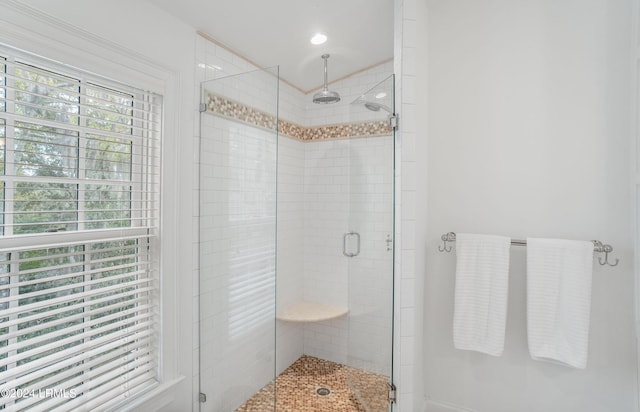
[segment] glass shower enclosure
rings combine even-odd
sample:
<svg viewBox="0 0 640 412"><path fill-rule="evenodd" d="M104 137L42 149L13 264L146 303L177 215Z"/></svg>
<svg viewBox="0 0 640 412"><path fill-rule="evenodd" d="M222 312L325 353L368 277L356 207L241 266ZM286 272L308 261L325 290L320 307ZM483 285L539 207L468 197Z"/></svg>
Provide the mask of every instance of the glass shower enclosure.
<svg viewBox="0 0 640 412"><path fill-rule="evenodd" d="M391 77L343 105L346 120L339 125L307 124L279 112L280 86L277 67L212 80L201 84L199 167L199 373L200 411L214 412L324 410L337 407L346 411L390 411L389 397L393 366L394 151L395 147L393 81Z"/></svg>
<svg viewBox="0 0 640 412"><path fill-rule="evenodd" d="M207 82L202 85L199 208L199 308L199 326L200 392L206 396L206 402L200 403L202 411L233 411L274 378L275 340L276 246L276 197L278 72L275 68L241 74ZM271 396L265 410L273 410L275 397Z"/></svg>

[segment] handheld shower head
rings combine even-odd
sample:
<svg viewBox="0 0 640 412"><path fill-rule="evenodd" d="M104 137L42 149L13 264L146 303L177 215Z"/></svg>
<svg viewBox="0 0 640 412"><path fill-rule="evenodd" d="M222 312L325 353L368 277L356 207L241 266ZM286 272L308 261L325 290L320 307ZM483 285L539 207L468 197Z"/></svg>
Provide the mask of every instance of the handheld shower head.
<svg viewBox="0 0 640 412"><path fill-rule="evenodd" d="M393 114L392 110L388 107L382 104L374 102L364 101L364 105L368 110L375 111L380 111L380 108L381 109L389 113L389 114Z"/></svg>

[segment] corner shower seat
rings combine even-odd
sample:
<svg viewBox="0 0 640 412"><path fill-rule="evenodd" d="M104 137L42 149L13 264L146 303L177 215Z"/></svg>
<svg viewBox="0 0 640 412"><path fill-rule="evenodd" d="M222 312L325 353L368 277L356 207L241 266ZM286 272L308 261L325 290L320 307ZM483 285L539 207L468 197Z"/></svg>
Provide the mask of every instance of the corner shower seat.
<svg viewBox="0 0 640 412"><path fill-rule="evenodd" d="M337 306L322 304L314 302L300 301L288 307L277 314L276 318L280 320L292 322L318 322L338 318L347 314L349 308Z"/></svg>

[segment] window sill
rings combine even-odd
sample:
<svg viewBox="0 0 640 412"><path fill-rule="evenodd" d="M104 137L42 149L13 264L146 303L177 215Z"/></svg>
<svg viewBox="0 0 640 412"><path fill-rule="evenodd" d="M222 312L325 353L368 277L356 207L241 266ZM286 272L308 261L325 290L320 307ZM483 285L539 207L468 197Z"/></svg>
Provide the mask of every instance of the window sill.
<svg viewBox="0 0 640 412"><path fill-rule="evenodd" d="M116 406L110 410L112 411L125 412L136 410L141 411L157 411L170 404L175 398L174 394L172 391L177 385L185 379L183 375L171 381L161 384L159 384L153 388L137 397L133 400L129 400Z"/></svg>

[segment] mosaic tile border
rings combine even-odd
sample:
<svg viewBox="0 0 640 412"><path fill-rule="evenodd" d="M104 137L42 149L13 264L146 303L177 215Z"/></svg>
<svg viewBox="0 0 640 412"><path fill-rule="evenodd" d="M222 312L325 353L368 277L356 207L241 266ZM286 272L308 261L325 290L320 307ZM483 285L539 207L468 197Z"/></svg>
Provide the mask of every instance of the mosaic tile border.
<svg viewBox="0 0 640 412"><path fill-rule="evenodd" d="M361 122L305 127L283 119L278 120L278 132L293 139L305 142L352 138L384 136L390 135L392 131L390 125L384 121ZM207 93L207 111L224 117L269 130L275 130L276 119L273 115L222 96L211 93Z"/></svg>

